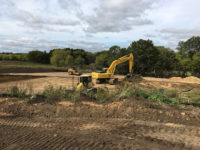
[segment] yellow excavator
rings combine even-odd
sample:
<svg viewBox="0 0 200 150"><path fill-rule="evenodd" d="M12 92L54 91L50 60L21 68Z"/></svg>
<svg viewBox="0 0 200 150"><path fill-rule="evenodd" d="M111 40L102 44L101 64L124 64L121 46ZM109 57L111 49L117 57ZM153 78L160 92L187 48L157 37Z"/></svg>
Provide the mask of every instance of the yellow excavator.
<svg viewBox="0 0 200 150"><path fill-rule="evenodd" d="M79 77L79 81L77 86L76 89L78 91L85 89L87 90L87 92L93 91L91 92L97 92L97 88L94 88L93 86L92 79L91 75L82 75Z"/></svg>
<svg viewBox="0 0 200 150"><path fill-rule="evenodd" d="M104 68L104 70L103 71L93 72L92 73L92 78L95 78L96 79L96 83L99 84L99 83L103 83L107 82L111 84L116 84L118 82L118 78L115 78L114 75L115 70L117 65L127 61L129 61L129 76L132 75L133 67L133 63L134 57L132 53L129 53L131 54L122 57L118 59L113 61L109 67L110 68Z"/></svg>
<svg viewBox="0 0 200 150"><path fill-rule="evenodd" d="M70 67L72 68L68 68L68 74L71 75L77 75L78 76L82 74L82 73L77 71L75 67Z"/></svg>

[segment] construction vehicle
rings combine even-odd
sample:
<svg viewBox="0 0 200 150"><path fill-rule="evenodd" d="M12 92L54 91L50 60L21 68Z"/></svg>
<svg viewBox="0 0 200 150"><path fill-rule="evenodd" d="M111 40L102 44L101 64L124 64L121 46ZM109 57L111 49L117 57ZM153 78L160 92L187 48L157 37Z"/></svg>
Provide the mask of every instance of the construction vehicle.
<svg viewBox="0 0 200 150"><path fill-rule="evenodd" d="M82 75L79 77L79 81L78 84L76 88L77 91L80 91L81 89L85 89L89 92L90 91L96 92L98 90L95 88L93 88L92 77L91 75Z"/></svg>
<svg viewBox="0 0 200 150"><path fill-rule="evenodd" d="M76 67L70 67L72 68L68 68L68 74L71 75L78 75L78 76L82 74L82 73L77 71L75 68Z"/></svg>
<svg viewBox="0 0 200 150"><path fill-rule="evenodd" d="M104 68L103 71L92 72L92 78L95 78L97 84L101 83L105 83L116 84L118 82L118 78L115 78L114 75L115 70L117 65L123 63L127 61L129 61L129 74L127 75L131 76L132 75L133 67L133 63L134 57L132 53L129 54L131 55L127 55L122 57L118 59L113 61L109 67L110 68Z"/></svg>

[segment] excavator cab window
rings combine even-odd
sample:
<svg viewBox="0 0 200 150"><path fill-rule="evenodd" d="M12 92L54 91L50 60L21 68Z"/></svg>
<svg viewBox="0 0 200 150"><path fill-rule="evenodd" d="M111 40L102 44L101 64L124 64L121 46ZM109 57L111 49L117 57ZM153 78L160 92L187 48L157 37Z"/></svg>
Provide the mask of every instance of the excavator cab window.
<svg viewBox="0 0 200 150"><path fill-rule="evenodd" d="M85 85L87 86L89 82L90 83L92 80L91 76L83 76L81 77L80 78L80 82L81 82Z"/></svg>
<svg viewBox="0 0 200 150"><path fill-rule="evenodd" d="M95 72L100 73L106 73L107 69L108 68L103 68L102 70L98 70Z"/></svg>

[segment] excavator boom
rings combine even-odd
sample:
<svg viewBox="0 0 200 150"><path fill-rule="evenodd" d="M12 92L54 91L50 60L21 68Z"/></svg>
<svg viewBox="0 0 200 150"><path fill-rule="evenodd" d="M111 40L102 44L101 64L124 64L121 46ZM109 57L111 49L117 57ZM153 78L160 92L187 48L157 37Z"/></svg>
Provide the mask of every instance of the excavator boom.
<svg viewBox="0 0 200 150"><path fill-rule="evenodd" d="M132 53L129 55L127 55L120 58L112 62L110 66L107 70L107 73L113 73L114 75L115 69L117 65L129 60L129 73L132 73L133 64L133 60L134 58Z"/></svg>

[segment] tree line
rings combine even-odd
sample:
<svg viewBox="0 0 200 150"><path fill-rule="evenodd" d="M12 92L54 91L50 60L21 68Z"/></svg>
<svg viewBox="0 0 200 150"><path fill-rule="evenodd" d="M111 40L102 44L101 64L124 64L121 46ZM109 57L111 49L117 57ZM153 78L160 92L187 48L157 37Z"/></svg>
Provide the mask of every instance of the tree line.
<svg viewBox="0 0 200 150"><path fill-rule="evenodd" d="M122 48L118 46L112 46L107 50L103 50L99 52L94 53L90 52L80 49L73 49L69 48L61 49L54 49L49 52L36 50L30 52L25 54L0 53L0 60L9 60L28 61L37 63L50 64L60 67L69 67L74 66L88 68L91 70L100 69L108 67L114 60L125 55L132 53L134 54L134 73L144 75L150 75L160 77L167 77L175 75L186 77L188 73L198 76L200 75L200 37L196 36L191 38L186 41L181 41L178 43L177 52L163 46L155 46L151 40L145 40L141 39L137 41L133 41L128 48ZM128 71L128 62L117 65L116 71L117 73L126 74Z"/></svg>

